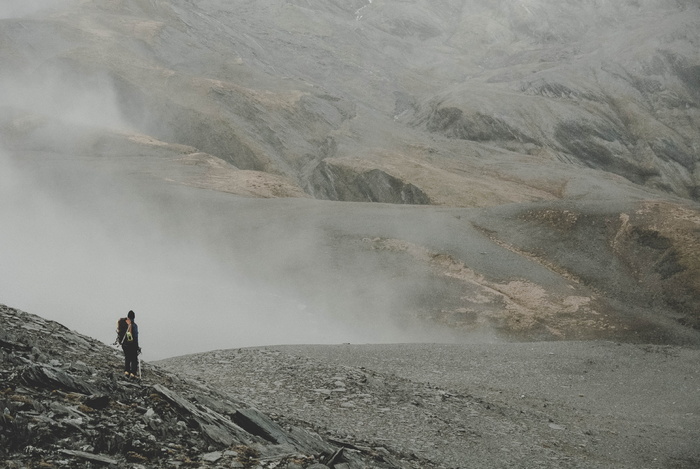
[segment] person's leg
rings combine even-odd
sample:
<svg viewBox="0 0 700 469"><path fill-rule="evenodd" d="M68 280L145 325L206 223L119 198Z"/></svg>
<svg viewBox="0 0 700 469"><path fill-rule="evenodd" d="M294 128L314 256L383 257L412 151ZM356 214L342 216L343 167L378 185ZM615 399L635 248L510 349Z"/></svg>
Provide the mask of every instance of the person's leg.
<svg viewBox="0 0 700 469"><path fill-rule="evenodd" d="M124 353L125 363L124 369L124 373L127 374L130 372L130 358L128 349L126 347L122 347Z"/></svg>
<svg viewBox="0 0 700 469"><path fill-rule="evenodd" d="M138 374L138 352L136 348L132 347L129 351L129 371L132 375L137 376Z"/></svg>

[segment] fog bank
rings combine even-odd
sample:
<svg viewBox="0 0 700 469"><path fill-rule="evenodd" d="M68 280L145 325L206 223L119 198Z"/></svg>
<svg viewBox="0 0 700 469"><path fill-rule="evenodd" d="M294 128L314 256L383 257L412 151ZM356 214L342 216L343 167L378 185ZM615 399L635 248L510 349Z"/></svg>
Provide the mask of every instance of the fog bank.
<svg viewBox="0 0 700 469"><path fill-rule="evenodd" d="M26 16L47 8L54 8L68 4L72 0L3 0L0 4L0 19L15 18Z"/></svg>
<svg viewBox="0 0 700 469"><path fill-rule="evenodd" d="M189 197L202 191L185 189L183 196L157 185L147 190L119 174L94 170L89 159L58 161L56 155L25 152L10 156L6 150L0 158L0 216L4 227L0 232L0 279L2 303L64 323L71 328L111 344L116 319L132 309L136 312L146 360L221 348L292 343L363 343L445 339L392 314L406 298L394 279L384 279L377 266L359 259L344 261L334 272L327 259L329 246L312 223L303 228L246 205L252 202L230 197L231 212L218 214L216 209L206 208L208 198ZM239 212L240 219L230 219Z"/></svg>

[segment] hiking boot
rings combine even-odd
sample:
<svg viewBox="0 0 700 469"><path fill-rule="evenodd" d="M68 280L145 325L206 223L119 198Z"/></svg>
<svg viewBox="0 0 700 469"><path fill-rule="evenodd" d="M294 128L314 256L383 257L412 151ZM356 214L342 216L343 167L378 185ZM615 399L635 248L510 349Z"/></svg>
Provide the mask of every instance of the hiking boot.
<svg viewBox="0 0 700 469"><path fill-rule="evenodd" d="M124 374L125 377L128 378L130 377L130 373L127 371L125 371Z"/></svg>
<svg viewBox="0 0 700 469"><path fill-rule="evenodd" d="M130 378L134 379L138 379L137 375L136 375L132 373L129 374Z"/></svg>

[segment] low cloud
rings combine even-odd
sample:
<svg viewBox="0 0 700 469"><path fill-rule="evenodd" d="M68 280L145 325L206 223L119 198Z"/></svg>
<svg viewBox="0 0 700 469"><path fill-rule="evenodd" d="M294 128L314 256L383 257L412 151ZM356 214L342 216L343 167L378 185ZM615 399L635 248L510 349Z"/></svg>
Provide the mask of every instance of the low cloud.
<svg viewBox="0 0 700 469"><path fill-rule="evenodd" d="M250 207L250 200L230 198L231 213L236 214L240 203L240 219L231 220L229 212L217 214L216 207L200 207L207 199L174 198L161 188L150 191L118 174L91 170L88 160L54 161L44 155L0 153L0 218L4 223L0 235L0 283L3 303L60 322L71 328L111 344L116 320L132 308L137 314L146 360L222 348L289 343L356 343L428 340L432 335L391 318L390 314L398 295L371 265L345 260L341 266L330 267L318 227L311 225L303 229Z"/></svg>
<svg viewBox="0 0 700 469"><path fill-rule="evenodd" d="M146 360L221 348L288 343L392 342L435 339L433 333L406 320L415 310L401 316L422 286L400 273L389 279L393 266L385 267L377 254L357 246L364 234L348 226L335 209L313 212L323 204L316 201L255 201L166 183L157 159L164 154L127 154L114 135L130 129L120 110L119 98L109 73L62 70L60 50L45 55L25 48L12 56L19 68L0 70L0 110L0 152L0 302L50 319L111 344L117 319L131 309L136 310ZM14 0L0 3L0 18L15 18L71 2ZM353 234L323 224L323 217L330 213ZM388 215L374 212L375 224L384 228ZM364 222L364 214L355 212L356 221ZM420 229L409 221L412 230Z"/></svg>
<svg viewBox="0 0 700 469"><path fill-rule="evenodd" d="M72 0L3 0L0 4L0 19L14 18L18 18L26 16L48 8L55 8L68 4Z"/></svg>

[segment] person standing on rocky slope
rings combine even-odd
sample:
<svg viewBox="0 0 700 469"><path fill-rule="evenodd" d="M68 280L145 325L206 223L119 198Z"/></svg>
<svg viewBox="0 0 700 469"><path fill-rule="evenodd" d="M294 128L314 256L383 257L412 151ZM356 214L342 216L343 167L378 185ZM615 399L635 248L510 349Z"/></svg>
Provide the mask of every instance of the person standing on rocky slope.
<svg viewBox="0 0 700 469"><path fill-rule="evenodd" d="M125 334L121 341L121 345L124 352L125 360L125 376L131 378L136 379L139 375L139 368L138 355L140 352L138 337L138 327L135 321L135 314L133 310L130 310L127 315L126 321L127 327Z"/></svg>

